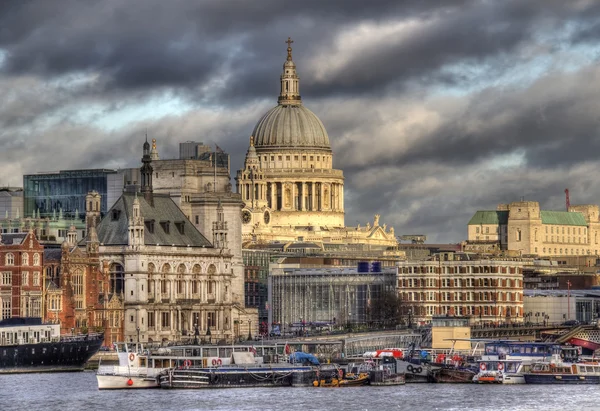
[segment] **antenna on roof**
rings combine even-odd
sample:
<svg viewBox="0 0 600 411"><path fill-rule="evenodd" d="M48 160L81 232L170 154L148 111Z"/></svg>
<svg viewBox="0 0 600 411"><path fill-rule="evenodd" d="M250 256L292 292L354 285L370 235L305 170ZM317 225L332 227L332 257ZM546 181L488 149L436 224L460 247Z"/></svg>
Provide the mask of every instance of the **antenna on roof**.
<svg viewBox="0 0 600 411"><path fill-rule="evenodd" d="M568 188L564 190L566 198L566 211L569 211L570 205L570 201L569 192Z"/></svg>

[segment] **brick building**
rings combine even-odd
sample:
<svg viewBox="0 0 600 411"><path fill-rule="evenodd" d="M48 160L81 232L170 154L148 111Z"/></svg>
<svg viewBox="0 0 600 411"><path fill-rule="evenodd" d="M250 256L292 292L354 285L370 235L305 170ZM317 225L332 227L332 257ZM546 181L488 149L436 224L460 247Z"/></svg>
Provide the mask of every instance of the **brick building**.
<svg viewBox="0 0 600 411"><path fill-rule="evenodd" d="M0 320L15 317L41 317L43 312L42 305L42 293L43 289L42 274L44 248L38 241L33 231L31 230L26 233L0 234Z"/></svg>

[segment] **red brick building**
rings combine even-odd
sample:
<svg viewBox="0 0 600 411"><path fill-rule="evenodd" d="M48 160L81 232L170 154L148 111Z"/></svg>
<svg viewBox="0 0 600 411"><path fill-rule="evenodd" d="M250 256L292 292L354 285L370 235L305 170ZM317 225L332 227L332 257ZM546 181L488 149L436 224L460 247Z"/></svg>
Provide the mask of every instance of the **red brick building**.
<svg viewBox="0 0 600 411"><path fill-rule="evenodd" d="M62 244L60 249L46 250L45 277L46 288L45 297L45 318L49 321L60 322L62 334L75 333L85 333L91 331L103 331L107 327L109 298L108 293L108 281L99 260L99 244L94 226L99 218L99 199L92 194L86 197L86 219L89 224L85 244L77 243L77 235L75 227L71 227L67 235L67 240ZM113 342L104 340L106 345ZM115 333L117 338L123 336Z"/></svg>
<svg viewBox="0 0 600 411"><path fill-rule="evenodd" d="M19 317L42 317L43 313L43 264L44 248L38 241L33 230L26 233L6 233L0 234L0 319Z"/></svg>

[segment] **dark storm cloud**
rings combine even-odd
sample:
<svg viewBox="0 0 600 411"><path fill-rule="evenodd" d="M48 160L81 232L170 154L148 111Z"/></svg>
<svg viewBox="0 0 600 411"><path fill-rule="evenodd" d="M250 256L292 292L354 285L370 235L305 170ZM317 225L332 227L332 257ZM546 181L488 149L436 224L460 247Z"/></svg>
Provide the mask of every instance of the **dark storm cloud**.
<svg viewBox="0 0 600 411"><path fill-rule="evenodd" d="M273 83L273 74L278 73L284 51L283 38L292 34L303 56L309 56L323 44L333 50L332 41L340 30L367 22L377 25L414 18L433 22L417 30L407 39L389 38L367 51L349 59L345 65L321 82L308 75L302 86L305 92L316 97L333 93L374 92L391 83L433 77L442 66L466 59L482 59L500 52L507 52L531 37L531 25L544 17L555 25L573 15L572 6L555 1L543 1L543 9L536 1L446 1L434 4L420 1L381 1L368 3L361 0L288 2L276 0L255 2L219 1L210 2L141 0L123 3L119 1L85 2L71 0L53 1L10 2L0 10L0 43L8 52L4 68L5 72L15 74L31 73L52 76L78 71L99 71L110 79L105 84L110 88L131 88L168 86L191 87L204 84L228 72L232 74L228 86L221 91L227 100L269 95L266 86ZM274 43L281 47L281 54L273 53ZM304 66L300 74L309 74L310 67Z"/></svg>
<svg viewBox="0 0 600 411"><path fill-rule="evenodd" d="M600 203L600 185L594 177L599 164L595 157L600 147L600 69L580 61L564 73L560 67L537 74L530 84L497 84L515 66L525 66L539 55L567 59L579 47L594 47L600 32L600 2L579 0L449 0L438 2L415 0L262 1L104 0L0 1L0 145L0 183L18 184L22 173L73 168L137 166L146 129L150 138L157 138L161 158L176 158L179 141L195 140L222 147L232 154L232 175L241 167L253 125L277 99L279 75L285 56L285 38L292 36L304 101L323 121L331 136L335 167L345 170L347 225L370 222L376 213L399 234L424 233L433 241L458 241L465 238L467 222L477 209L493 209L499 203L525 198L539 201L544 209L563 209L565 188L569 187L575 203ZM99 107L93 124L102 123L102 118L147 103L163 92L190 104L180 113L158 114L106 129L86 123L83 111ZM457 96L443 96L449 88L465 90ZM481 71L474 77L470 71L472 67Z"/></svg>

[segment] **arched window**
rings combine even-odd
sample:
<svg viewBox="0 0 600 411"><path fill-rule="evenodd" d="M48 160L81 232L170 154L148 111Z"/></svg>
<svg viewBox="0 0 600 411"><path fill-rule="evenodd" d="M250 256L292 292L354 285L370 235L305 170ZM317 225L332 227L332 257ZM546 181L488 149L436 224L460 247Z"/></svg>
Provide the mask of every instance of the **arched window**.
<svg viewBox="0 0 600 411"><path fill-rule="evenodd" d="M154 264L153 263L149 263L148 266L148 272L150 273L154 273L156 270L156 268Z"/></svg>
<svg viewBox="0 0 600 411"><path fill-rule="evenodd" d="M193 267L192 272L194 274L200 274L201 272L201 266L199 264L195 264Z"/></svg>
<svg viewBox="0 0 600 411"><path fill-rule="evenodd" d="M216 274L216 266L214 264L210 264L208 268L207 272L209 275Z"/></svg>
<svg viewBox="0 0 600 411"><path fill-rule="evenodd" d="M5 257L5 265L10 266L14 265L14 255L11 253L7 253Z"/></svg>
<svg viewBox="0 0 600 411"><path fill-rule="evenodd" d="M113 263L110 267L109 272L109 293L124 294L124 271L123 266L117 263Z"/></svg>
<svg viewBox="0 0 600 411"><path fill-rule="evenodd" d="M39 266L40 264L40 258L39 253L38 255L37 253L33 255L33 265L35 266Z"/></svg>
<svg viewBox="0 0 600 411"><path fill-rule="evenodd" d="M170 264L166 263L163 266L161 271L164 273L169 273L171 272L171 268Z"/></svg>
<svg viewBox="0 0 600 411"><path fill-rule="evenodd" d="M26 266L30 265L29 264L29 255L27 253L23 253L22 256L22 261L21 265Z"/></svg>
<svg viewBox="0 0 600 411"><path fill-rule="evenodd" d="M177 272L181 274L185 273L186 271L186 266L184 264L180 264L178 267Z"/></svg>

